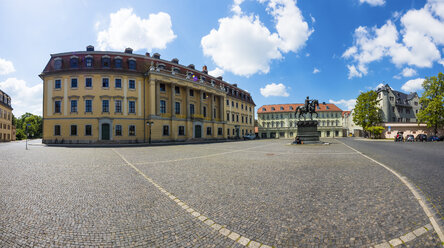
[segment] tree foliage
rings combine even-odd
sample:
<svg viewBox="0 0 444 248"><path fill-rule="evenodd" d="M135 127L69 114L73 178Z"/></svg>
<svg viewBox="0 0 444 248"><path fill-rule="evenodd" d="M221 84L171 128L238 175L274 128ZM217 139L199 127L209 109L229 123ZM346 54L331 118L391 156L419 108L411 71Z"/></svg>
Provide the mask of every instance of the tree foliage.
<svg viewBox="0 0 444 248"><path fill-rule="evenodd" d="M353 122L362 127L366 131L371 132L375 130L370 128L382 122L381 111L378 106L377 93L371 89L371 91L363 92L358 96L354 110Z"/></svg>
<svg viewBox="0 0 444 248"><path fill-rule="evenodd" d="M38 138L42 137L42 132L43 124L42 117L40 116L34 115L30 113L26 113L21 116L15 120L16 124L16 136L17 140L19 140L27 138L27 137L32 138ZM28 127L28 130L25 128Z"/></svg>
<svg viewBox="0 0 444 248"><path fill-rule="evenodd" d="M380 138L382 133L385 129L384 127L380 126L372 126L368 128L368 130L371 134L372 132L374 136L374 138Z"/></svg>
<svg viewBox="0 0 444 248"><path fill-rule="evenodd" d="M440 72L437 77L433 76L425 79L422 85L424 90L424 92L420 98L421 108L417 115L419 123L426 123L429 128L433 127L436 135L438 128L444 126L444 74Z"/></svg>

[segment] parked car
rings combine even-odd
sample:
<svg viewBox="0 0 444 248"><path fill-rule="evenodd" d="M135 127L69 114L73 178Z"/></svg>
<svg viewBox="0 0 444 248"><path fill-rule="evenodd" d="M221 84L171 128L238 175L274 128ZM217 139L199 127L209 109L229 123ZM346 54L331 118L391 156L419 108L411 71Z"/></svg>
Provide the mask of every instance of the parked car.
<svg viewBox="0 0 444 248"><path fill-rule="evenodd" d="M415 139L415 141L422 142L426 142L427 140L427 135L425 134L418 134Z"/></svg>
<svg viewBox="0 0 444 248"><path fill-rule="evenodd" d="M249 139L247 140L254 140L256 138L255 134L247 134L243 136L243 139L245 140Z"/></svg>
<svg viewBox="0 0 444 248"><path fill-rule="evenodd" d="M406 142L414 142L414 136L412 135L407 135L406 138Z"/></svg>
<svg viewBox="0 0 444 248"><path fill-rule="evenodd" d="M439 140L438 136L432 135L434 136L431 136L426 140L431 142L434 141L439 141Z"/></svg>
<svg viewBox="0 0 444 248"><path fill-rule="evenodd" d="M396 136L395 137L394 141L397 142L403 142L404 140L403 136L403 132L398 132Z"/></svg>
<svg viewBox="0 0 444 248"><path fill-rule="evenodd" d="M439 139L439 141L444 141L444 136L440 136Z"/></svg>

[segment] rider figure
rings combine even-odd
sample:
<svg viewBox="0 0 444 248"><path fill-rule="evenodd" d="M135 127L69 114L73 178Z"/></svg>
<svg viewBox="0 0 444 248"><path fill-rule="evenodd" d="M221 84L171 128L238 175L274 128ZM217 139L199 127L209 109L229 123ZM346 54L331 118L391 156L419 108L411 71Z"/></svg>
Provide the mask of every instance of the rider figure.
<svg viewBox="0 0 444 248"><path fill-rule="evenodd" d="M305 101L305 105L304 108L305 106L305 110L308 114L309 111L309 107L310 103L309 97L308 95Z"/></svg>

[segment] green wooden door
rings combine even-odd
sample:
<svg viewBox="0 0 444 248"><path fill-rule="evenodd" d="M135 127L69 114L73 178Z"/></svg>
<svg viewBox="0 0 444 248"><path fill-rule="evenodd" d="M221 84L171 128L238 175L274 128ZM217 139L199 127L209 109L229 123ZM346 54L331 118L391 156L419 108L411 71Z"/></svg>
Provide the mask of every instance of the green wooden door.
<svg viewBox="0 0 444 248"><path fill-rule="evenodd" d="M201 136L201 132L202 130L201 125L195 125L195 138L201 138L202 134Z"/></svg>
<svg viewBox="0 0 444 248"><path fill-rule="evenodd" d="M108 124L102 124L102 140L110 140L110 125Z"/></svg>

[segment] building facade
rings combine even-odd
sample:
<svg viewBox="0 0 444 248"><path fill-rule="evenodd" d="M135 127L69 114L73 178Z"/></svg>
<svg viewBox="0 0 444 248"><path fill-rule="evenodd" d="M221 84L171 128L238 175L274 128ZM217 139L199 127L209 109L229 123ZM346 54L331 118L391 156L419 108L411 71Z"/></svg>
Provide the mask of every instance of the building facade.
<svg viewBox="0 0 444 248"><path fill-rule="evenodd" d="M12 111L13 109L11 105L11 97L1 90L0 91L0 142L6 142L8 141L15 140L15 128L12 124Z"/></svg>
<svg viewBox="0 0 444 248"><path fill-rule="evenodd" d="M88 46L86 51L53 54L41 75L44 86L43 109L43 143L50 143L125 143L179 141L194 139L222 139L238 137L245 133L253 132L254 127L253 120L255 103L249 93L232 84L223 81L222 77L216 78L208 75L206 65L200 72L191 64L187 66L179 65L179 60L175 58L170 61L160 59L159 53L141 55L132 53L132 49L128 48L123 52L94 51L94 47Z"/></svg>
<svg viewBox="0 0 444 248"><path fill-rule="evenodd" d="M416 123L417 119L416 115L420 108L418 93L414 92L407 94L394 90L387 84L377 89L378 98L379 102L379 107L382 112L382 119L383 123Z"/></svg>
<svg viewBox="0 0 444 248"><path fill-rule="evenodd" d="M287 138L291 139L296 137L297 131L297 123L299 120L295 114L295 111L298 106L302 106L305 104L277 104L273 105L265 105L260 107L257 112L258 120L258 134L260 138ZM317 108L318 117L314 116L313 120L318 120L318 130L320 133L320 137L343 137L342 110L333 104L320 104Z"/></svg>
<svg viewBox="0 0 444 248"><path fill-rule="evenodd" d="M363 129L361 126L357 125L353 122L353 117L354 113L352 109L351 111L343 111L342 115L342 119L344 136L354 136L359 137L363 136Z"/></svg>

